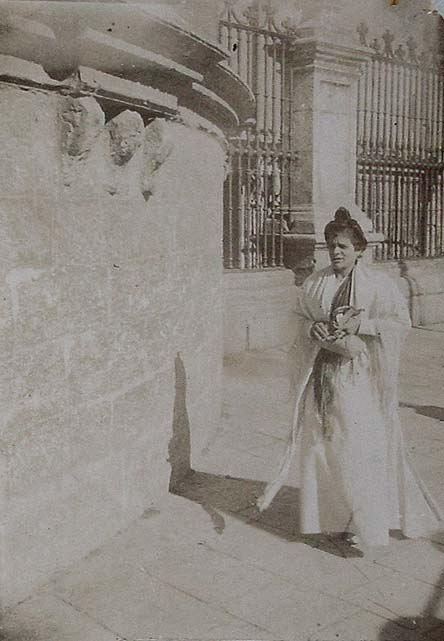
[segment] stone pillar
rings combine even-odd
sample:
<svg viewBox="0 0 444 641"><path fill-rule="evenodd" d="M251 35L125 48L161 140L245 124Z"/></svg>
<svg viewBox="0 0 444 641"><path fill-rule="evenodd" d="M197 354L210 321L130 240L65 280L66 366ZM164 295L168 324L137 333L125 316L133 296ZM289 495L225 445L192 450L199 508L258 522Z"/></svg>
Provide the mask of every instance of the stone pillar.
<svg viewBox="0 0 444 641"><path fill-rule="evenodd" d="M188 29L179 27L172 8L111 3L65 2L42 3L0 2L0 148L0 256L0 349L4 366L0 369L0 568L0 610L12 606L149 510L162 508L170 490L193 468L200 469L204 451L220 424L222 381L223 275L221 254L223 187L227 132L244 120L253 103L250 90L224 64L229 54Z"/></svg>
<svg viewBox="0 0 444 641"><path fill-rule="evenodd" d="M372 233L372 222L355 204L357 88L361 66L368 54L368 49L340 44L337 35L324 33L311 29L304 29L295 43L292 53L292 59L289 71L292 75L295 107L292 118L292 125L295 138L299 141L300 169L294 183L294 191L292 195L292 218L295 224L294 229L296 233L314 235L315 243L315 257L319 268L328 262L323 233L325 225L339 206L345 206L360 223L369 238L371 244L383 240Z"/></svg>

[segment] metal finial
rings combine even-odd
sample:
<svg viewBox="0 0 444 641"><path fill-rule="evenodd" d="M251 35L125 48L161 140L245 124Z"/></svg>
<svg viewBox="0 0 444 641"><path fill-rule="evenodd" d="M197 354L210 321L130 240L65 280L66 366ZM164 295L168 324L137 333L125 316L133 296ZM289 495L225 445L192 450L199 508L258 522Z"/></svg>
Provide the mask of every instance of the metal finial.
<svg viewBox="0 0 444 641"><path fill-rule="evenodd" d="M395 38L394 34L387 29L384 33L382 37L382 39L384 42L384 51L385 55L389 57L393 57L394 53L393 48L393 42Z"/></svg>
<svg viewBox="0 0 444 641"><path fill-rule="evenodd" d="M366 23L365 22L361 22L357 27L357 31L359 35L360 40L360 44L363 46L368 46L367 41L367 35L369 31L369 29Z"/></svg>

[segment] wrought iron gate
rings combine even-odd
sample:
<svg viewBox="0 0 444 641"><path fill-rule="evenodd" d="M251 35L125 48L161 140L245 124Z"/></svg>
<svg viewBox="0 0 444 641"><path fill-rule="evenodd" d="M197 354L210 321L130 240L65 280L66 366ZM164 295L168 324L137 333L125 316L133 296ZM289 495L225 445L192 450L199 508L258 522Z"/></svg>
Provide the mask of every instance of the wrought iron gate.
<svg viewBox="0 0 444 641"><path fill-rule="evenodd" d="M416 42L411 37L405 45L394 46L394 36L387 30L382 37L382 43L376 39L370 43L374 53L366 65L359 83L358 97L357 148L357 202L373 221L375 230L384 233L387 242L377 251L380 260L438 256L444 254L443 235L444 182L443 177L444 78L440 56L435 52L417 52ZM359 28L361 44L367 46L368 28L362 23Z"/></svg>
<svg viewBox="0 0 444 641"><path fill-rule="evenodd" d="M224 266L229 269L259 269L283 266L283 234L288 229L291 207L291 184L296 162L296 155L292 133L293 95L291 76L287 67L289 49L294 38L291 25L287 20L277 26L274 12L269 3L256 2L244 10L240 16L235 12L233 0L226 0L225 12L220 22L220 43L232 53L230 66L252 88L256 101L255 118L229 139L229 166L224 195Z"/></svg>

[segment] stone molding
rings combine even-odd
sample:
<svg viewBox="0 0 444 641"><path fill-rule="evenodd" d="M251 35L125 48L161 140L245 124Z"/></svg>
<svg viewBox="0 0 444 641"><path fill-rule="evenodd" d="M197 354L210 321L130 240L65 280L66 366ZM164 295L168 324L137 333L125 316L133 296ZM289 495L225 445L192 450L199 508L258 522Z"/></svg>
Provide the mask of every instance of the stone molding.
<svg viewBox="0 0 444 641"><path fill-rule="evenodd" d="M0 27L2 31L0 46L0 79L25 86L32 86L77 97L92 95L115 110L130 108L147 117L160 115L179 118L183 108L192 111L224 131L230 130L250 116L254 101L253 93L227 65L228 53L218 46L195 35L184 27L160 17L143 5L121 3L35 2L12 0L0 6Z"/></svg>
<svg viewBox="0 0 444 641"><path fill-rule="evenodd" d="M290 52L293 69L298 72L311 71L315 68L330 71L344 72L348 76L359 77L361 65L373 54L369 47L344 45L338 38L337 34L311 28L297 29L297 36Z"/></svg>

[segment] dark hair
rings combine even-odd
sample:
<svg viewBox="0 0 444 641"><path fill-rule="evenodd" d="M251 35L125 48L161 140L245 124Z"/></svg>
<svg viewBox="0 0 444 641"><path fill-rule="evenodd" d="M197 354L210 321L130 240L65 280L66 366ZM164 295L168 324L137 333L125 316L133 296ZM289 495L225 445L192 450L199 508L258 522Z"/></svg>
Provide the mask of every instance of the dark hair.
<svg viewBox="0 0 444 641"><path fill-rule="evenodd" d="M357 221L351 217L350 213L345 207L341 207L336 210L334 219L327 224L324 230L325 241L328 243L330 239L340 233L345 232L349 233L353 244L356 250L363 251L367 248L367 240L361 227Z"/></svg>

